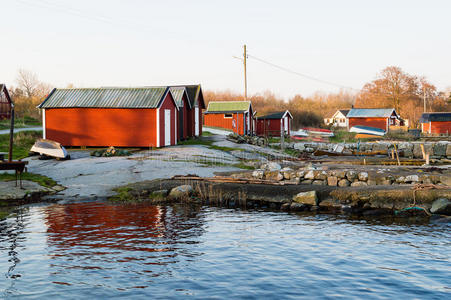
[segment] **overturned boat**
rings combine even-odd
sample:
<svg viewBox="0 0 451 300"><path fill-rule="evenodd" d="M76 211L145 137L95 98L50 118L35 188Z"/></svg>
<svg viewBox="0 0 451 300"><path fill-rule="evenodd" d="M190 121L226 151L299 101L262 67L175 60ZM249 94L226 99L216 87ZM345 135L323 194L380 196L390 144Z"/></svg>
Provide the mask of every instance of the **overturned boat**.
<svg viewBox="0 0 451 300"><path fill-rule="evenodd" d="M38 139L35 143L30 150L32 152L37 153L43 156L54 157L58 159L69 159L70 157L65 148L59 143L51 140L45 139Z"/></svg>
<svg viewBox="0 0 451 300"><path fill-rule="evenodd" d="M385 131L385 130L378 128L366 126L357 125L350 128L349 132L352 132L360 134L364 134L380 136L384 136L386 132Z"/></svg>

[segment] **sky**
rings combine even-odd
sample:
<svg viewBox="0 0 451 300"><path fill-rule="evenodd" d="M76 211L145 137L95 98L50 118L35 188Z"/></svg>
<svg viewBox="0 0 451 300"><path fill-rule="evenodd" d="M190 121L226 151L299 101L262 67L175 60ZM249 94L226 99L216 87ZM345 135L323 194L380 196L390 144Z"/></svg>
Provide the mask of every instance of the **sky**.
<svg viewBox="0 0 451 300"><path fill-rule="evenodd" d="M318 0L312 1L192 0L0 0L0 34L2 41L0 49L0 82L15 86L18 69L25 69L36 73L40 80L60 88L72 84L76 87L171 85L201 83L204 90L244 92L243 63L235 57L242 57L244 43L248 50L248 94L270 91L286 99L298 94L308 96L318 91L335 92L348 87L359 90L365 83L374 79L383 68L393 65L401 67L406 73L424 76L441 90L451 86L451 24L450 20L451 1L445 0L377 0ZM261 62L262 60L296 72L291 73ZM298 74L310 76L321 81L312 80Z"/></svg>

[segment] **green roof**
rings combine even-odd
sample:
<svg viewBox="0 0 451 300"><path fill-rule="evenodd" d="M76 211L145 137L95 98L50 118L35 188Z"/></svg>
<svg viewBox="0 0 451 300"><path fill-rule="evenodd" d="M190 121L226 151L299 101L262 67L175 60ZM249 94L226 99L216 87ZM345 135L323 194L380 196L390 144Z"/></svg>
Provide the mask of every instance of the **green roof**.
<svg viewBox="0 0 451 300"><path fill-rule="evenodd" d="M41 108L127 108L157 108L162 100L168 89L167 87L149 87L131 88L110 87L106 88L84 88L62 89L54 89L44 102L37 107Z"/></svg>
<svg viewBox="0 0 451 300"><path fill-rule="evenodd" d="M251 103L250 101L210 101L208 105L208 107L206 113L214 113L233 112L244 112L250 109Z"/></svg>

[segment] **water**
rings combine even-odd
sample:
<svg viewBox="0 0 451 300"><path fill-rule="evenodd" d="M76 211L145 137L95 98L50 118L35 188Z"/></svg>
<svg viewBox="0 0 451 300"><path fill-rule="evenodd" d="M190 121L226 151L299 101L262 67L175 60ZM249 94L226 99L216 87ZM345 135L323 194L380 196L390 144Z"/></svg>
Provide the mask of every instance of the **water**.
<svg viewBox="0 0 451 300"><path fill-rule="evenodd" d="M97 202L39 205L18 208L15 214L0 222L0 298L93 299L118 297L136 299L188 297L201 298L221 298L276 299L283 298L351 298L440 299L451 298L451 236L448 224L434 224L380 223L329 215L301 215L262 211L247 211L216 208L159 207L147 205L115 205Z"/></svg>

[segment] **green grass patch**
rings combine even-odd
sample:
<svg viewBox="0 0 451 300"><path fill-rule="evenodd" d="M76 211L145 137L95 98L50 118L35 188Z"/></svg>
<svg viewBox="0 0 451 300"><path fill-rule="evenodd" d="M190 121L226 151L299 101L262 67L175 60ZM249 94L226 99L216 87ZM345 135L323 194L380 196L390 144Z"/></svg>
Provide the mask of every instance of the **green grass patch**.
<svg viewBox="0 0 451 300"><path fill-rule="evenodd" d="M200 139L195 138L191 138L183 141L178 142L177 145L198 145L211 146L213 142L213 141L205 139L200 138Z"/></svg>
<svg viewBox="0 0 451 300"><path fill-rule="evenodd" d="M329 138L329 142L334 143L353 143L357 142L357 138L356 140L355 137L356 133L345 131L347 130L336 130L338 131L334 131L334 136Z"/></svg>
<svg viewBox="0 0 451 300"><path fill-rule="evenodd" d="M14 134L13 151L13 159L21 159L27 157L30 149L37 139L42 137L42 133L38 131L23 131ZM0 135L0 152L7 152L8 154L9 148L9 134Z"/></svg>
<svg viewBox="0 0 451 300"><path fill-rule="evenodd" d="M132 191L132 188L128 187L119 187L112 190L117 193L117 194L109 198L109 200L114 202L129 203L136 202L136 197L135 197L129 192Z"/></svg>
<svg viewBox="0 0 451 300"><path fill-rule="evenodd" d="M32 173L24 172L22 175L22 180L27 180L35 182L41 185L42 186L51 188L57 185L57 182L50 178L42 175ZM2 173L4 174L0 174L0 181L14 181L15 179L15 174Z"/></svg>
<svg viewBox="0 0 451 300"><path fill-rule="evenodd" d="M202 136L207 137L215 135L214 134L210 132L206 131L203 131L202 134Z"/></svg>
<svg viewBox="0 0 451 300"><path fill-rule="evenodd" d="M230 147L226 147L220 146L213 145L209 146L210 149L222 151L226 152L237 151L244 151L243 149L239 148Z"/></svg>
<svg viewBox="0 0 451 300"><path fill-rule="evenodd" d="M15 118L14 125L15 128L20 128L33 127L40 126L42 125L41 121L28 116L26 116L22 118ZM6 119L0 121L0 130L9 129L10 127L10 120Z"/></svg>

